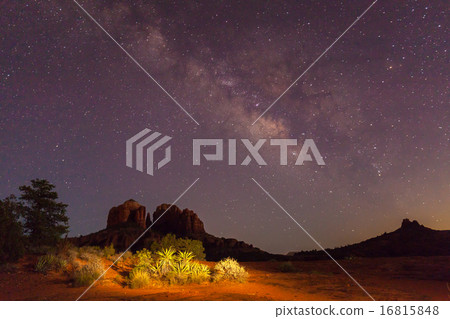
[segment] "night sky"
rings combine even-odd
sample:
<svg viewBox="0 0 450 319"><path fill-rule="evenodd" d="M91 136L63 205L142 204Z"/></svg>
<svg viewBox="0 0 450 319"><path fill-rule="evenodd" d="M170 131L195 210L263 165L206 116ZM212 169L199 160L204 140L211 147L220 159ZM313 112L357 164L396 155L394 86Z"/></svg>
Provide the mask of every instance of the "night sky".
<svg viewBox="0 0 450 319"><path fill-rule="evenodd" d="M197 120L198 126L72 1L2 1L0 25L0 197L5 197L33 178L46 178L55 185L61 200L69 205L70 235L87 234L105 227L108 210L132 197L152 212L158 204L175 200L195 179L200 179L176 205L194 210L204 222L206 231L217 236L238 238L267 251L280 253L317 247L251 179L256 180L306 229L325 247L333 247L356 242L398 228L403 218L415 219L433 229L450 229L450 130L448 34L448 4L444 1L379 1L253 126L253 121L374 1L100 1L84 0L78 2ZM289 148L289 166L279 166L279 148L265 144L261 153L268 165L229 166L224 162L203 162L200 166L192 166L192 138L247 138L254 142L260 138L274 138L313 139L325 161L325 167L309 161L302 166L293 165L301 146ZM151 176L125 166L125 141L145 127L171 137L172 162ZM238 143L238 164L248 155Z"/></svg>

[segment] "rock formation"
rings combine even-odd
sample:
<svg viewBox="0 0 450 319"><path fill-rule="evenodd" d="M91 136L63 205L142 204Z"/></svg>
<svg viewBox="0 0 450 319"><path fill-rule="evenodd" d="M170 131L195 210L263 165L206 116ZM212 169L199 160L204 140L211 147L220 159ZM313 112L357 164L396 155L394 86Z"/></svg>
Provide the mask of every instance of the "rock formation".
<svg viewBox="0 0 450 319"><path fill-rule="evenodd" d="M219 238L205 232L204 225L196 213L191 210L187 209L182 210L175 205L163 204L158 206L153 214L153 220L155 223L152 227L139 241L135 243L131 249L134 251L144 248L148 248L153 241L158 241L167 234L171 233L179 237L189 238L202 241L204 247L207 260L216 261L229 256L237 259L241 261L248 261L267 260L275 258L283 258L283 256L270 254L242 241L230 238ZM111 208L108 215L107 228L98 232L87 235L74 238L71 239L74 244L78 246L90 245L103 247L112 244L118 250L126 250L142 233L142 229L151 225L151 221L150 214L146 214L146 208L133 200L129 200L118 206Z"/></svg>
<svg viewBox="0 0 450 319"><path fill-rule="evenodd" d="M419 224L416 220L411 221L408 219L403 219L402 224L400 229L404 231L419 231L425 229L425 227L424 226Z"/></svg>
<svg viewBox="0 0 450 319"><path fill-rule="evenodd" d="M187 209L182 210L175 205L171 206L168 204L162 204L157 207L153 215L153 220L157 221L153 227L153 230L165 233L172 233L180 237L203 234L205 234L204 225L195 212L191 210Z"/></svg>
<svg viewBox="0 0 450 319"><path fill-rule="evenodd" d="M146 207L131 199L126 201L122 204L116 207L112 207L109 212L107 222L107 228L109 228L127 224L128 225L136 225L142 228L146 228Z"/></svg>
<svg viewBox="0 0 450 319"><path fill-rule="evenodd" d="M175 205L163 204L157 207L153 215L155 224L138 242L134 242L142 233L144 228L151 225L150 214L146 214L145 207L133 200L129 200L121 205L111 208L108 217L107 228L98 232L70 239L77 246L89 245L102 247L113 244L115 248L122 251L130 247L134 243L132 250L134 251L151 246L152 242L161 240L166 234L171 233L179 237L184 237L202 241L204 247L207 260L216 261L230 256L240 261L261 261L273 259L280 260L297 260L326 259L330 258L322 251L306 251L282 255L270 254L242 241L231 238L220 238L205 232L204 224L192 210L186 209L182 210ZM436 230L425 227L417 222L405 219L399 229L364 241L360 243L327 250L334 258L363 257L429 256L450 256L450 231ZM117 226L134 226L132 227L115 227Z"/></svg>
<svg viewBox="0 0 450 319"><path fill-rule="evenodd" d="M212 235L205 232L204 225L195 212L191 210L187 209L182 210L175 205L171 206L168 204L159 205L153 215L154 224L151 231L163 234L171 233L179 237L185 237L202 241L204 247L207 260L216 261L226 257L232 257L242 261L246 261L269 260L278 256L270 254L259 249L250 244L231 238L220 238Z"/></svg>

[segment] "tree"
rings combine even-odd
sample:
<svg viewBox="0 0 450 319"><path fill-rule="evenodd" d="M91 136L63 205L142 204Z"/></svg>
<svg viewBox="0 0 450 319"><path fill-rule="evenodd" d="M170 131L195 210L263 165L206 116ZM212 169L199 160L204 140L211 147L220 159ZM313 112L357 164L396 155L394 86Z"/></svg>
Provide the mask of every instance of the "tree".
<svg viewBox="0 0 450 319"><path fill-rule="evenodd" d="M24 254L24 235L22 226L19 220L21 206L14 195L11 195L0 202L0 232L1 236L0 243L0 263L16 261L18 259Z"/></svg>
<svg viewBox="0 0 450 319"><path fill-rule="evenodd" d="M68 233L68 218L66 215L66 209L68 205L57 201L58 197L58 193L52 190L56 187L44 179L35 179L31 181L31 186L20 186L19 189L21 192L20 200L22 201L22 213L24 220L24 225L25 231L29 238L30 244L37 246L48 245L54 246L60 240L62 235Z"/></svg>

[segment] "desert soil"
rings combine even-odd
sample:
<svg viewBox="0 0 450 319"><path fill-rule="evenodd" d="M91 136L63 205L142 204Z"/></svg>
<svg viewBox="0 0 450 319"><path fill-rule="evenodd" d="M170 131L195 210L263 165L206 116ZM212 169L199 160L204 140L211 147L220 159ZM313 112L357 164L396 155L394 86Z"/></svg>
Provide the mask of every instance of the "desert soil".
<svg viewBox="0 0 450 319"><path fill-rule="evenodd" d="M119 276L120 269L114 267L108 271L105 279L98 283L84 295L83 300L369 300L368 296L332 261L311 261L293 262L297 270L289 273L283 273L278 270L280 262L254 262L240 263L249 271L249 279L247 283L233 283L229 282L149 287L144 289L131 289L127 287L124 278ZM361 258L338 261L376 300L450 300L450 292L447 284L450 280L450 256L444 257ZM75 300L87 288L72 286L67 274L59 273L40 274L33 271L34 256L26 256L14 269L4 270L0 273L0 300ZM204 262L213 268L214 263ZM108 261L105 259L105 266L109 266Z"/></svg>

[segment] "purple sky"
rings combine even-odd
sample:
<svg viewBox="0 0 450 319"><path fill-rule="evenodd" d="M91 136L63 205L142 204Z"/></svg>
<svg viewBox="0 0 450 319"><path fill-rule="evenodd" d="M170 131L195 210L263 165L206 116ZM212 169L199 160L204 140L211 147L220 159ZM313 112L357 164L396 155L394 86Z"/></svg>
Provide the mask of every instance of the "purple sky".
<svg viewBox="0 0 450 319"><path fill-rule="evenodd" d="M212 1L110 1L107 5L89 0L79 2L201 125L196 125L73 1L9 1L2 4L0 55L0 197L5 197L33 178L45 178L55 184L62 200L69 205L70 235L87 234L105 227L108 209L130 198L137 200L151 212L161 203L174 201L197 177L199 182L179 201L178 206L194 210L204 222L207 231L218 236L238 238L270 252L284 252L318 248L263 192L250 178L255 178L300 223L326 248L355 242L398 228L403 218L416 219L427 226L438 229L450 229L450 111L448 91L448 8L444 1L379 1L264 116L255 125L251 124L373 1L228 1L224 3ZM323 167L311 162L299 167L292 165L300 148L289 148L289 166L278 166L279 149L266 145L261 153L269 164L261 168L253 161L247 166L229 166L224 162L204 162L199 166L192 166L192 138L247 138L254 142L260 138L314 139L326 163ZM125 141L145 127L171 136L172 162L151 176L125 166ZM238 152L238 163L247 155L241 148Z"/></svg>

